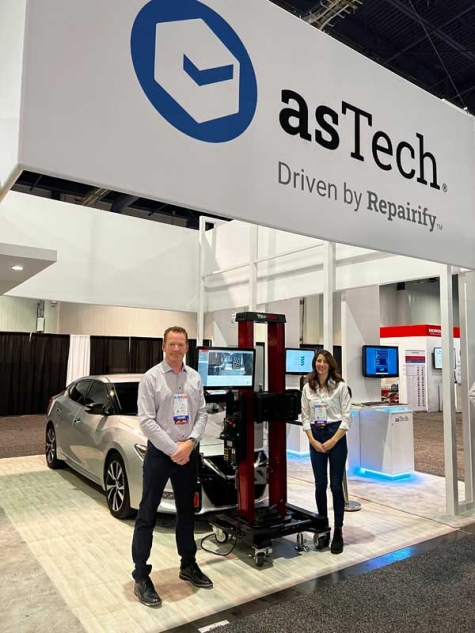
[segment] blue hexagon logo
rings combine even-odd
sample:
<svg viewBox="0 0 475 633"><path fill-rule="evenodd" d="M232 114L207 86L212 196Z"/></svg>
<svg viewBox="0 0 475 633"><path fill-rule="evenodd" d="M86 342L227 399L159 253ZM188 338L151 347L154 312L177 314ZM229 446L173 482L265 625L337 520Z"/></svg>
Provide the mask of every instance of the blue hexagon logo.
<svg viewBox="0 0 475 633"><path fill-rule="evenodd" d="M131 39L131 51L134 68L139 82L147 97L156 110L174 127L190 137L209 143L221 143L231 141L244 133L254 118L258 95L256 75L249 54L239 37L229 24L214 11L197 0L152 0L141 9L133 25Z"/></svg>

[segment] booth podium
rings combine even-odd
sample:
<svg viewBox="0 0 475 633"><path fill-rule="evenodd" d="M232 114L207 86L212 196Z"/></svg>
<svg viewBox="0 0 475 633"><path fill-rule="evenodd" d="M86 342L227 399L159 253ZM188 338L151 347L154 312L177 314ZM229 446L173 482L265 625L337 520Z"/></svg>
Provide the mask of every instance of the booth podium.
<svg viewBox="0 0 475 633"><path fill-rule="evenodd" d="M414 470L413 410L403 405L388 406L381 402L381 405L361 406L355 406L352 413L351 439L349 436L348 474L374 474L390 479L395 479L410 475Z"/></svg>

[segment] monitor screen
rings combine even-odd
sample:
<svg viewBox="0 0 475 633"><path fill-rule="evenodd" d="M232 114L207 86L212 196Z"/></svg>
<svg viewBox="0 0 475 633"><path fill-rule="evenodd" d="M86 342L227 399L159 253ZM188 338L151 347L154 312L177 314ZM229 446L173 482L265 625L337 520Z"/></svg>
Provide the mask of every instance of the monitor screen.
<svg viewBox="0 0 475 633"><path fill-rule="evenodd" d="M398 346L382 346L364 345L362 349L363 363L363 376L368 377L399 377L398 366Z"/></svg>
<svg viewBox="0 0 475 633"><path fill-rule="evenodd" d="M229 389L254 388L255 354L255 349L228 348L218 347L207 348L201 347L197 349L198 355L198 371L201 377L204 389Z"/></svg>
<svg viewBox="0 0 475 633"><path fill-rule="evenodd" d="M434 369L442 369L442 347L434 347L433 352L433 365ZM456 351L454 347L454 352L453 365L454 369L456 366Z"/></svg>
<svg viewBox="0 0 475 633"><path fill-rule="evenodd" d="M316 350L310 349L299 349L287 348L285 351L285 374L294 374L301 375L310 373L312 370L312 361Z"/></svg>

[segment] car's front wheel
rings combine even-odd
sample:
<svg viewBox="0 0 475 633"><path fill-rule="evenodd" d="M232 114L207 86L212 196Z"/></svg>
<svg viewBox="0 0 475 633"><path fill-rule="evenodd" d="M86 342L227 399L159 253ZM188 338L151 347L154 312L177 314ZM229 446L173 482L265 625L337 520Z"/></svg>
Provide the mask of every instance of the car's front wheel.
<svg viewBox="0 0 475 633"><path fill-rule="evenodd" d="M52 469L58 469L64 466L64 461L57 459L57 442L55 429L53 423L49 422L46 428L45 447L45 454L47 466Z"/></svg>
<svg viewBox="0 0 475 633"><path fill-rule="evenodd" d="M107 503L112 516L119 519L125 519L129 517L133 514L130 504L130 499L128 481L124 463L122 457L118 454L114 452L107 460L105 475L105 482Z"/></svg>

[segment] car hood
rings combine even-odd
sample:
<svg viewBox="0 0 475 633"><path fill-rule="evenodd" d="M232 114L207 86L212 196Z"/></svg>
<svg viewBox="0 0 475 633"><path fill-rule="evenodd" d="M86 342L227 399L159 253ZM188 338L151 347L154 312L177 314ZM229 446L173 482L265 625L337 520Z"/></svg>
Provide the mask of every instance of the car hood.
<svg viewBox="0 0 475 633"><path fill-rule="evenodd" d="M200 443L200 448L218 446L222 447L223 441L218 437L222 429L224 414L209 414L205 433ZM147 440L140 427L137 416L120 416L120 423L126 426L139 436L141 441L146 444Z"/></svg>

